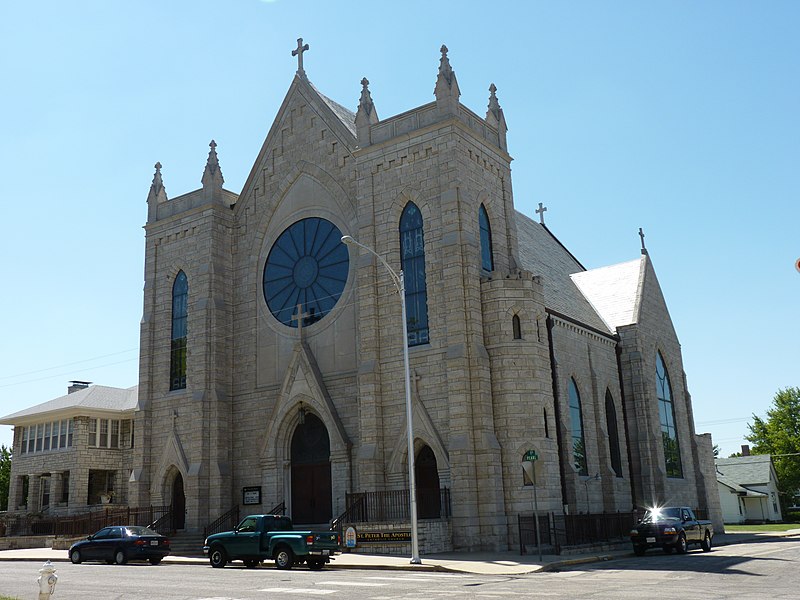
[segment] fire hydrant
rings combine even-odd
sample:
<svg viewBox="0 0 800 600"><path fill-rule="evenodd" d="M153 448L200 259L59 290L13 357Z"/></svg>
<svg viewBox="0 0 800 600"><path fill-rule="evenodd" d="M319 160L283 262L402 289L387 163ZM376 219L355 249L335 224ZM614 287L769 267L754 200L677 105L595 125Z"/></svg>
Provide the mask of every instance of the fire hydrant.
<svg viewBox="0 0 800 600"><path fill-rule="evenodd" d="M56 570L49 560L48 560L39 571L40 575L37 581L39 585L39 600L49 600L54 593L55 586L59 577L55 573Z"/></svg>

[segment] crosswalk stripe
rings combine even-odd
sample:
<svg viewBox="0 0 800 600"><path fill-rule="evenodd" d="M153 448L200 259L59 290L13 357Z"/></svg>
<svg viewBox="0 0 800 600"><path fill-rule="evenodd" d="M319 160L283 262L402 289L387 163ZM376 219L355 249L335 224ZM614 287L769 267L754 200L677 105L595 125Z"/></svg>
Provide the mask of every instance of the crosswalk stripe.
<svg viewBox="0 0 800 600"><path fill-rule="evenodd" d="M259 592L268 592L288 594L322 595L336 593L337 590L333 590L293 588L268 588L264 589L260 589Z"/></svg>
<svg viewBox="0 0 800 600"><path fill-rule="evenodd" d="M346 586L359 587L380 587L387 586L387 583L374 583L359 581L322 581L317 583L320 585Z"/></svg>

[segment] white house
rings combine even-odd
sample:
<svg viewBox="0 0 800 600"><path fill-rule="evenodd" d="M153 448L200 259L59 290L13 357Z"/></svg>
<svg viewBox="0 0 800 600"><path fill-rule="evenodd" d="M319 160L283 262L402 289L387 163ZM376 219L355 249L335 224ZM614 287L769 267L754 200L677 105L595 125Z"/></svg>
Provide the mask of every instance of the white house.
<svg viewBox="0 0 800 600"><path fill-rule="evenodd" d="M779 521L783 519L778 498L779 493L777 476L770 455L749 455L738 457L716 460L717 480L724 523L728 524Z"/></svg>

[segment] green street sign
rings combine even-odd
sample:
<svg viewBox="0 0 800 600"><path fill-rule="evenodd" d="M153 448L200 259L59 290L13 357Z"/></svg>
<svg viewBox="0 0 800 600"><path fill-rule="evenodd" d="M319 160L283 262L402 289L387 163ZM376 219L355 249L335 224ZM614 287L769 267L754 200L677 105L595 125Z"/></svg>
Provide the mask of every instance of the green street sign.
<svg viewBox="0 0 800 600"><path fill-rule="evenodd" d="M535 450L528 450L525 454L523 458L523 461L528 461L532 462L538 460L538 455Z"/></svg>

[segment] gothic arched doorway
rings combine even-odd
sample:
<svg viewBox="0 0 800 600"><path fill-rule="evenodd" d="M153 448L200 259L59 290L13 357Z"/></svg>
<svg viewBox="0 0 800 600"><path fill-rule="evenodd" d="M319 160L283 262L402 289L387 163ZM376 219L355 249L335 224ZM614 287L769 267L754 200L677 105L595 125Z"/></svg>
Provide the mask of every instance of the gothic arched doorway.
<svg viewBox="0 0 800 600"><path fill-rule="evenodd" d="M315 524L328 523L332 517L332 490L330 456L330 442L327 429L322 421L316 416L310 413L305 413L304 420L295 430L291 445L291 466L292 518L295 523Z"/></svg>
<svg viewBox="0 0 800 600"><path fill-rule="evenodd" d="M419 452L415 460L415 478L417 493L418 516L422 519L441 518L440 484L436 459L432 449L426 445Z"/></svg>
<svg viewBox="0 0 800 600"><path fill-rule="evenodd" d="M185 528L185 497L183 479L181 474L177 473L172 483L172 504L171 502L173 530L181 530Z"/></svg>

